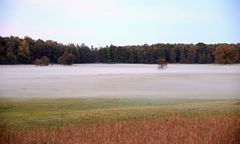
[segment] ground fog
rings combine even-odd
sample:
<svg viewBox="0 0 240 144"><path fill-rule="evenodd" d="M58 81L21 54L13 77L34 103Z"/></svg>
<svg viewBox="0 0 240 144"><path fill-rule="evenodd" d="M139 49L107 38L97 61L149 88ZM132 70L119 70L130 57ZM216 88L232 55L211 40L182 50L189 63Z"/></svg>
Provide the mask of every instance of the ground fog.
<svg viewBox="0 0 240 144"><path fill-rule="evenodd" d="M16 97L29 98L58 98L73 97L116 98L147 98L151 99L172 98L206 99L227 99L240 98L240 65L214 65L216 64L205 65L169 64L166 69L158 69L158 65L136 64L78 64L73 66L51 65L46 67L30 65L0 66L0 97L4 98L5 97L12 98Z"/></svg>

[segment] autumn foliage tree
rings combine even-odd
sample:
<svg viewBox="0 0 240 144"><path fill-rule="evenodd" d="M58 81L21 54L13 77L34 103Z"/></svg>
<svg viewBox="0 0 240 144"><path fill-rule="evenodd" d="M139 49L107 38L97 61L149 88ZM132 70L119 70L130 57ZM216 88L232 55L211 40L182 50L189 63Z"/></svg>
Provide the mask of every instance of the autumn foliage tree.
<svg viewBox="0 0 240 144"><path fill-rule="evenodd" d="M47 56L43 56L41 59L38 58L34 60L34 64L38 66L45 66L49 65L49 60Z"/></svg>
<svg viewBox="0 0 240 144"><path fill-rule="evenodd" d="M18 63L25 64L29 64L31 63L31 59L30 54L31 54L29 49L29 45L27 41L25 40L23 40L20 44L18 48L17 57L17 59Z"/></svg>
<svg viewBox="0 0 240 144"><path fill-rule="evenodd" d="M58 63L61 64L68 65L72 65L74 61L74 55L70 52L65 51L63 55L60 57L59 56Z"/></svg>
<svg viewBox="0 0 240 144"><path fill-rule="evenodd" d="M231 64L237 62L239 55L237 50L234 46L230 45L229 45L224 44L220 45L216 48L215 53L215 62L221 64Z"/></svg>
<svg viewBox="0 0 240 144"><path fill-rule="evenodd" d="M159 64L159 68L162 68L160 69L167 67L167 63L166 59L160 58L162 59L158 59L157 62L158 66Z"/></svg>

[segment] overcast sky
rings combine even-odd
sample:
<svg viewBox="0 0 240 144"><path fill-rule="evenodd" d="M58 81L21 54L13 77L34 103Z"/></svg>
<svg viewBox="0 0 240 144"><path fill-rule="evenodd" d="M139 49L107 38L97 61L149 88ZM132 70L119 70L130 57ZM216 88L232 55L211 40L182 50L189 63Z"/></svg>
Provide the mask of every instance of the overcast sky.
<svg viewBox="0 0 240 144"><path fill-rule="evenodd" d="M10 36L10 35L22 37L29 36L35 39L40 38L44 40L51 39L65 44L70 43L92 45L96 47L113 44L118 45L165 43L196 43L200 42L209 43L217 43L221 42L234 43L240 42L240 0L0 0L0 36Z"/></svg>

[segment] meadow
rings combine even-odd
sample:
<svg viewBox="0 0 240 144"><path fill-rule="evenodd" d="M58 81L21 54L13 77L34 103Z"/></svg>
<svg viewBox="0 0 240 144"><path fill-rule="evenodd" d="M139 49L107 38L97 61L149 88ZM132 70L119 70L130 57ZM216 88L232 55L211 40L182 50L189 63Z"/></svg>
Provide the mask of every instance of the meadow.
<svg viewBox="0 0 240 144"><path fill-rule="evenodd" d="M229 143L234 144L238 144L240 140L240 103L239 94L240 76L239 78L240 69L239 64L233 65L177 65L179 64L168 65L167 69L158 70L157 65L129 64L85 64L69 66L54 65L46 67L39 67L31 65L5 66L0 66L0 143L4 144L9 143L31 144L35 143L50 144L60 143L65 144L71 144L80 143L87 144L138 143L142 144L149 143L171 143L194 144L198 143L205 144L224 144Z"/></svg>
<svg viewBox="0 0 240 144"><path fill-rule="evenodd" d="M94 98L86 99L73 98L73 99L25 99L20 100L12 99L1 99L0 106L0 143L91 143L177 143L237 143L240 139L239 131L240 127L240 100L206 100L174 99L151 100L123 99L99 99Z"/></svg>

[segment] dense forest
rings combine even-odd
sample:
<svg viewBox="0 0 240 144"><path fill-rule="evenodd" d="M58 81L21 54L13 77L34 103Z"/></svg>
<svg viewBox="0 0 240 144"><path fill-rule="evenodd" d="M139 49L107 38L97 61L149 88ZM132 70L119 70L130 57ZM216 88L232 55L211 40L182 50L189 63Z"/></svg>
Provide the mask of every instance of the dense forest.
<svg viewBox="0 0 240 144"><path fill-rule="evenodd" d="M83 44L79 45L70 44L66 45L50 40L44 41L40 39L34 40L29 37L22 38L16 37L4 37L0 36L0 64L35 64L40 65L46 63L58 63L62 64L83 63L141 63L152 64L157 62L155 61L161 58L164 59L169 63L197 63L201 64L212 63L231 63L240 62L240 44L206 44L202 43L194 44L161 44L163 43L148 45L146 44L142 45L116 46L112 45L108 46L99 48L89 47Z"/></svg>

